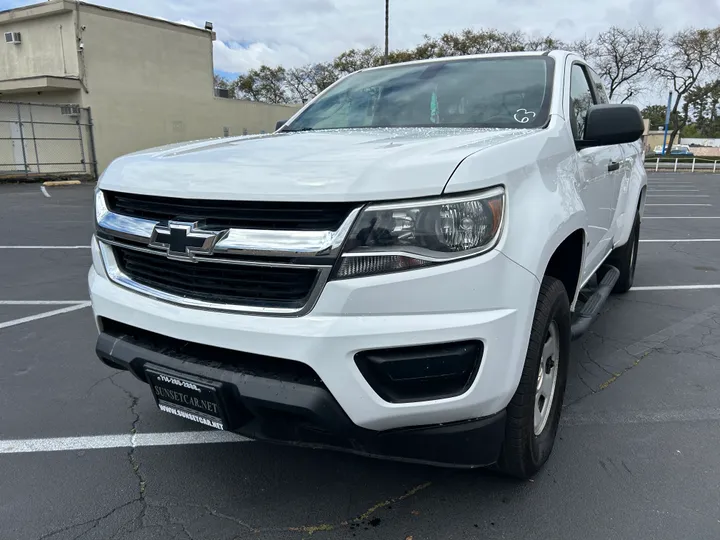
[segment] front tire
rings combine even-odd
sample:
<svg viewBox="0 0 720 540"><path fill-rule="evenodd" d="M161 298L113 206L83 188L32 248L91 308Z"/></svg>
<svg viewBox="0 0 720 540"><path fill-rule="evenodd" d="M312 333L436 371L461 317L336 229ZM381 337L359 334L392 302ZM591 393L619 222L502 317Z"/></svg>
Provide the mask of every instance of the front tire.
<svg viewBox="0 0 720 540"><path fill-rule="evenodd" d="M507 420L505 437L497 466L501 472L520 479L528 479L540 470L551 454L559 423L567 378L571 334L569 300L564 286L559 280L546 276L541 285L524 366L519 385L507 409Z"/></svg>

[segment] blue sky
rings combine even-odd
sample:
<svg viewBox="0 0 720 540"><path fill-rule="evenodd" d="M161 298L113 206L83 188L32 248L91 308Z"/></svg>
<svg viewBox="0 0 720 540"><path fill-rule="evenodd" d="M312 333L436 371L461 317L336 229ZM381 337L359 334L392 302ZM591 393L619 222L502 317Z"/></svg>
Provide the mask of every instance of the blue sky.
<svg viewBox="0 0 720 540"><path fill-rule="evenodd" d="M382 45L384 28L384 0L92 0L98 4L202 27L206 21L212 21L218 38L214 46L214 63L218 71L230 76L264 64L291 67L330 59L348 48ZM409 48L421 41L424 34L437 35L446 31L457 31L467 27L478 29L492 27L508 31L519 30L538 35L550 34L567 41L597 33L611 25L632 26L642 23L648 26L659 26L670 32L689 26L720 26L720 2L715 0L582 0L483 0L390 0L390 48ZM0 10L39 2L35 0L0 0Z"/></svg>

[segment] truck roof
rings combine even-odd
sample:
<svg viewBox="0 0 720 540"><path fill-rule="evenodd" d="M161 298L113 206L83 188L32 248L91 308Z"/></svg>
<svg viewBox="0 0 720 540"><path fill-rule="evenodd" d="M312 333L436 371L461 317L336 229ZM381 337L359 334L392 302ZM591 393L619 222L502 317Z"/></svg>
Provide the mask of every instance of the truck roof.
<svg viewBox="0 0 720 540"><path fill-rule="evenodd" d="M555 58L564 58L569 55L577 56L577 53L570 51L563 50L525 51L491 53L471 55L450 56L416 60L401 62L375 67L365 68L357 71L365 71L385 69L400 65L411 65L427 63L468 60L472 59L491 58L514 57L532 57L549 56Z"/></svg>

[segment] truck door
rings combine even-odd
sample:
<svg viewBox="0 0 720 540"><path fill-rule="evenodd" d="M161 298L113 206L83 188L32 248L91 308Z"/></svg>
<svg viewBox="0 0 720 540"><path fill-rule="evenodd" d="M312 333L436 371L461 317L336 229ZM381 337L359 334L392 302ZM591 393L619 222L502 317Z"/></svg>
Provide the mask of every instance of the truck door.
<svg viewBox="0 0 720 540"><path fill-rule="evenodd" d="M610 227L610 238L613 242L622 228L625 218L624 214L627 208L627 199L629 191L629 184L633 165L638 156L639 145L634 143L619 145L614 145L607 147L612 153L609 169L610 176L608 188L612 187L610 202L613 209L613 217ZM600 104L608 104L609 100L602 80L592 68L586 66L587 72L592 83L592 87L595 103Z"/></svg>
<svg viewBox="0 0 720 540"><path fill-rule="evenodd" d="M622 151L619 145L610 146L583 148L577 151L578 168L577 189L586 211L587 223L586 251L583 272L583 281L587 279L612 249L612 237L611 228L617 203L616 195L620 186L615 187L617 166L622 159ZM587 113L589 109L596 101L586 67L578 62L573 62L571 66L570 89L570 122L575 140L583 140Z"/></svg>

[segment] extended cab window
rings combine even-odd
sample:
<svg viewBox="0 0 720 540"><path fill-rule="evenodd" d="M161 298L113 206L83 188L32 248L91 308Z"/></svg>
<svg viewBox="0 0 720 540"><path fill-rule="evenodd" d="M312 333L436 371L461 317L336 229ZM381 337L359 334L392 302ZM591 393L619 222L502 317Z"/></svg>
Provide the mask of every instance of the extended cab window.
<svg viewBox="0 0 720 540"><path fill-rule="evenodd" d="M296 118L284 131L373 127L469 127L532 128L543 127L548 118L552 90L553 58L538 55L525 57L469 59L437 61L362 71L349 76L321 96Z"/></svg>
<svg viewBox="0 0 720 540"><path fill-rule="evenodd" d="M594 86L596 101L599 104L605 104L609 103L609 101L605 88L604 84L601 79L598 75L592 68L587 68Z"/></svg>
<svg viewBox="0 0 720 540"><path fill-rule="evenodd" d="M584 68L578 64L572 64L570 87L571 109L571 122L574 138L581 141L584 138L585 126L588 110L593 104L593 98Z"/></svg>

